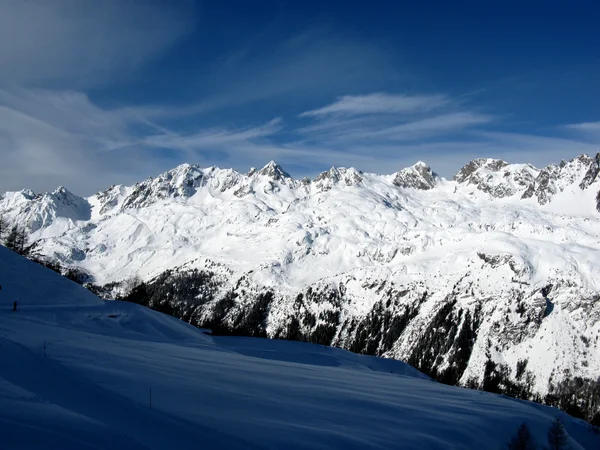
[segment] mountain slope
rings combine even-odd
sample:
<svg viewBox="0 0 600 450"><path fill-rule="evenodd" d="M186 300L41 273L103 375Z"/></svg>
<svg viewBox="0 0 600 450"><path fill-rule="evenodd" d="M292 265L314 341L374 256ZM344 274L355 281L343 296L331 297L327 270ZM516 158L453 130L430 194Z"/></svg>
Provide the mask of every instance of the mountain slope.
<svg viewBox="0 0 600 450"><path fill-rule="evenodd" d="M565 425L571 449L592 449L600 446L600 437L584 422L547 407L491 394L437 384L401 362L359 355L332 348L294 342L211 336L174 318L129 303L95 300L81 287L0 247L0 269L15 268L10 277L10 296L20 295L24 308L13 314L9 308L0 308L0 434L3 448L122 449L155 449L204 446L236 449L312 448L385 449L466 449L503 447L524 420L538 443L543 443L552 420L558 415ZM42 298L27 288L28 284L43 284L48 293Z"/></svg>
<svg viewBox="0 0 600 450"><path fill-rule="evenodd" d="M78 203L90 205L89 219L76 220L73 215L55 213L51 223L31 233L41 257L87 272L97 291L108 297L119 294L178 316L194 324L216 328L221 332L302 340L405 360L433 377L449 382L488 388L525 397L555 395L560 383L579 377L594 381L600 373L600 277L600 216L597 205L600 157L583 156L544 168L489 159L470 161L450 182L439 177L424 162L385 177L352 169L333 168L312 179L295 180L274 162L244 175L232 170L184 165L130 187L114 186ZM15 193L0 198L0 211L14 221L26 222L40 202L36 197L15 206ZM567 405L585 410L583 414L589 421L597 411L590 406ZM130 292L142 280L144 285Z"/></svg>

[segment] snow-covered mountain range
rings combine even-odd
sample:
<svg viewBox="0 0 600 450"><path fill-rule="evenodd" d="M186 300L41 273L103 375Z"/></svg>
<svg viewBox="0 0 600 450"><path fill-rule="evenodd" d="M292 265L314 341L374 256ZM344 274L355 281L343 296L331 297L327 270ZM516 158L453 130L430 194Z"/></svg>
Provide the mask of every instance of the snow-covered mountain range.
<svg viewBox="0 0 600 450"><path fill-rule="evenodd" d="M207 168L186 164L132 186L115 186L84 199L60 187L54 193L10 192L0 196L0 213L11 222L28 226L38 255L86 274L87 280L107 296L129 293L142 280L145 284L133 292L138 301L163 308L197 325L210 325L230 332L305 340L405 360L426 373L450 383L479 385L497 376L502 390L512 383L530 386L527 396L549 394L549 387L576 376L596 380L600 374L600 153L593 157L585 155L540 169L528 164L511 164L495 159L477 159L466 164L451 181L441 178L423 162L390 175L367 174L353 168L332 168L313 179L295 180L274 162L245 174L229 169Z"/></svg>

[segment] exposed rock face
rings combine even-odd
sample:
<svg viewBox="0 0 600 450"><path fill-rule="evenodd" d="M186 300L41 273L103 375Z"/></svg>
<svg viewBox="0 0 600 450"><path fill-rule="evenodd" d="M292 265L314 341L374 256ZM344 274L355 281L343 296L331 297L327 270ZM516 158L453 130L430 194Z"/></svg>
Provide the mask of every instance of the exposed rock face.
<svg viewBox="0 0 600 450"><path fill-rule="evenodd" d="M535 196L537 199L539 204L542 205L547 204L558 191L558 188L556 182L559 177L560 171L560 166L550 165L540 171L539 175L535 178L526 192L527 193L531 192L531 196ZM522 198L528 198L524 193Z"/></svg>
<svg viewBox="0 0 600 450"><path fill-rule="evenodd" d="M588 161L589 168L579 186L582 189L586 189L597 180L600 173L600 153L598 153L593 160Z"/></svg>
<svg viewBox="0 0 600 450"><path fill-rule="evenodd" d="M471 161L462 168L459 171L454 177L453 180L459 183L463 183L467 182L473 184L479 184L481 177L476 174L482 168L490 172L497 172L504 167L509 166L507 162L497 159L481 158Z"/></svg>
<svg viewBox="0 0 600 450"><path fill-rule="evenodd" d="M538 173L537 169L529 164L519 165L510 165L504 161L493 159L478 159L471 162L465 166L455 175L454 180L461 184L474 186L479 190L489 194L495 198L503 198L512 196L520 192L527 198L533 195L531 188Z"/></svg>
<svg viewBox="0 0 600 450"><path fill-rule="evenodd" d="M487 193L495 198L505 198L518 195L523 199L535 198L540 205L545 205L550 203L557 193L564 191L569 186L578 185L580 189L584 190L597 181L600 170L600 154L593 158L586 155L581 155L569 161L563 161L558 165L552 164L539 170L528 164L509 164L501 160L487 159L479 159L472 161L463 167L454 177L454 181L464 186L474 186L479 190Z"/></svg>
<svg viewBox="0 0 600 450"><path fill-rule="evenodd" d="M123 204L123 208L138 208L145 207L157 201L169 198L190 198L202 184L204 180L204 172L197 166L184 164L155 178L150 178L140 183L136 184L131 192Z"/></svg>
<svg viewBox="0 0 600 450"><path fill-rule="evenodd" d="M286 179L291 179L292 177L279 165L275 161L271 161L261 169L261 170L257 172L260 175L266 176L271 178L276 181L282 181Z"/></svg>
<svg viewBox="0 0 600 450"><path fill-rule="evenodd" d="M420 190L429 190L434 188L439 180L439 176L425 163L420 161L413 166L399 171L396 175L393 182L398 187L415 189Z"/></svg>
<svg viewBox="0 0 600 450"><path fill-rule="evenodd" d="M119 204L120 199L123 195L124 190L124 186L118 185L114 185L103 191L99 192L95 195L100 207L98 212L101 214L106 214L116 208Z"/></svg>
<svg viewBox="0 0 600 450"><path fill-rule="evenodd" d="M330 190L336 185L340 183L346 186L354 186L359 184L363 179L360 172L353 168L338 168L332 167L329 171L323 172L316 176L312 182L316 189L321 192Z"/></svg>

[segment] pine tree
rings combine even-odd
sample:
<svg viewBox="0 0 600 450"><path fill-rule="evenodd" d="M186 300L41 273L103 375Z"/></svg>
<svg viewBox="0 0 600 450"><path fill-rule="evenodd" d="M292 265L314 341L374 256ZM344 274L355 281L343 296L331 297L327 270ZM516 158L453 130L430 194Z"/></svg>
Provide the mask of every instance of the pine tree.
<svg viewBox="0 0 600 450"><path fill-rule="evenodd" d="M17 225L14 225L11 229L5 241L5 246L11 250L17 252L19 247L19 241L20 233L19 229Z"/></svg>
<svg viewBox="0 0 600 450"><path fill-rule="evenodd" d="M548 432L547 438L550 450L563 450L567 449L567 436L562 423L558 417L553 421L553 422Z"/></svg>
<svg viewBox="0 0 600 450"><path fill-rule="evenodd" d="M0 243L2 242L3 238L3 237L6 233L8 226L8 222L5 220L3 215L0 215Z"/></svg>
<svg viewBox="0 0 600 450"><path fill-rule="evenodd" d="M17 252L22 255L25 255L26 253L27 233L25 228L21 228L19 231L17 245Z"/></svg>
<svg viewBox="0 0 600 450"><path fill-rule="evenodd" d="M26 246L27 242L27 233L26 229L18 226L19 225L14 225L11 229L7 237L5 242L5 246L10 249L19 254L24 255L28 250Z"/></svg>
<svg viewBox="0 0 600 450"><path fill-rule="evenodd" d="M535 450L536 448L533 438L526 423L522 423L518 430L516 435L512 439L508 445L508 450Z"/></svg>

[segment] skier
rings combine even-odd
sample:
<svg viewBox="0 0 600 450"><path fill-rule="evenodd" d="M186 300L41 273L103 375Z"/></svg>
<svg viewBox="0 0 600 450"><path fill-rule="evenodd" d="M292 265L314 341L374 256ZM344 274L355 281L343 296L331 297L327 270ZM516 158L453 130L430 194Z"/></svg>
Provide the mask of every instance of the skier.
<svg viewBox="0 0 600 450"><path fill-rule="evenodd" d="M12 311L15 312L17 311L17 301L14 301L13 306L13 307Z"/></svg>

